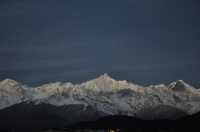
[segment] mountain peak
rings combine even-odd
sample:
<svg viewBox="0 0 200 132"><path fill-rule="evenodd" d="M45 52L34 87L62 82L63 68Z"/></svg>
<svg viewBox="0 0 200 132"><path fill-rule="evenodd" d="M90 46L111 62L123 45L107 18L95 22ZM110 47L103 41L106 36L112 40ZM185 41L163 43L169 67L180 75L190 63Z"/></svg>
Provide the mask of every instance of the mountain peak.
<svg viewBox="0 0 200 132"><path fill-rule="evenodd" d="M115 82L117 80L114 79L106 73L105 73L101 75L95 79L94 78L95 82L100 82L98 83L103 82Z"/></svg>
<svg viewBox="0 0 200 132"><path fill-rule="evenodd" d="M172 90L177 91L192 91L195 89L187 83L182 80L178 80L176 81L171 83L169 86Z"/></svg>
<svg viewBox="0 0 200 132"><path fill-rule="evenodd" d="M185 84L186 84L186 82L182 80L177 80L176 83Z"/></svg>
<svg viewBox="0 0 200 132"><path fill-rule="evenodd" d="M82 84L84 87L93 91L100 92L109 92L118 90L120 88L125 88L121 86L124 85L124 82L118 81L109 76L107 73L103 73L105 74L101 75L98 77L92 80L90 80Z"/></svg>
<svg viewBox="0 0 200 132"><path fill-rule="evenodd" d="M2 85L9 85L14 86L20 84L18 82L12 79L7 78L7 79L2 80L0 83Z"/></svg>
<svg viewBox="0 0 200 132"><path fill-rule="evenodd" d="M104 74L99 76L98 78L108 80L113 79L111 76L106 73L104 73Z"/></svg>

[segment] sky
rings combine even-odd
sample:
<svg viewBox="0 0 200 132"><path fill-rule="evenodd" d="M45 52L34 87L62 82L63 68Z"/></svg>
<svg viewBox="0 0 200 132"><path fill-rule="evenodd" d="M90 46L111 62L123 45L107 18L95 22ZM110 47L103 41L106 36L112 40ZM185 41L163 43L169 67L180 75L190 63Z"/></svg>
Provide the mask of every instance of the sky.
<svg viewBox="0 0 200 132"><path fill-rule="evenodd" d="M111 76L116 79L128 80L136 83L145 85L161 83L168 83L172 81L181 79L195 86L200 87L200 8L200 4L199 0L16 0L0 0L0 81L6 78L10 78L31 85L40 85L44 83L59 81L78 83L94 78L104 73L108 73Z"/></svg>

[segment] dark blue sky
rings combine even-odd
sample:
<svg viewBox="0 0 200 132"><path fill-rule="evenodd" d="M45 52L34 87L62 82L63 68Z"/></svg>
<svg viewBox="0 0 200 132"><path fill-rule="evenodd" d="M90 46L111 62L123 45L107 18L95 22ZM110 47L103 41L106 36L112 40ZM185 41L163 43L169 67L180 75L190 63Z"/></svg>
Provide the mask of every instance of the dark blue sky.
<svg viewBox="0 0 200 132"><path fill-rule="evenodd" d="M104 73L108 73L116 79L125 79L136 82L140 84L149 84L162 82L167 83L174 80L182 79L196 86L200 86L200 4L199 0L17 0L0 0L0 80L7 78L11 78L32 85L38 85L52 81L63 81L82 82Z"/></svg>

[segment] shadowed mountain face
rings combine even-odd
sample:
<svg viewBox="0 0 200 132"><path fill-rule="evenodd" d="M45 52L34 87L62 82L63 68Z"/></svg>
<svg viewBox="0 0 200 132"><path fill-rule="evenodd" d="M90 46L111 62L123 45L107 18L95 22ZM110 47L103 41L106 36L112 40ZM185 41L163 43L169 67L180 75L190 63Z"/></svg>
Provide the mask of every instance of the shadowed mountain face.
<svg viewBox="0 0 200 132"><path fill-rule="evenodd" d="M165 119L145 120L138 118L129 116L117 115L111 116L107 116L103 113L96 111L89 107L83 112L83 107L79 105L63 106L58 107L46 104L42 104L36 105L32 103L20 103L22 104L17 104L11 107L4 109L0 111L0 123L5 125L0 125L0 131L11 132L9 131L15 130L16 132L29 131L36 132L40 131L41 132L45 132L49 129L55 130L55 132L81 131L85 131L89 130L93 132L100 130L107 132L109 130L117 130L121 132L129 132L133 131L138 132L151 132L157 131L159 132L164 131L169 132L173 131L180 132L185 130L189 131L192 129L200 130L199 124L200 118L200 113L192 115L188 115L182 111L175 108L166 108L180 115L181 113L181 117L174 119Z"/></svg>
<svg viewBox="0 0 200 132"><path fill-rule="evenodd" d="M68 125L83 121L89 121L98 119L98 118L106 115L102 113L95 110L90 107L85 108L84 109L82 105L75 105L61 106L59 107L47 104L42 104L36 105L33 103L20 103L22 104L17 104L5 109L1 110L0 111L0 123L5 125L0 125L0 131L13 131L11 130L20 131L29 131L44 130L52 128L64 128L68 123Z"/></svg>
<svg viewBox="0 0 200 132"><path fill-rule="evenodd" d="M0 128L2 130L28 131L33 130L42 130L52 128L63 129L67 127L76 126L74 128L81 126L80 122L94 122L94 128L99 128L99 125L95 126L95 124L103 119L110 120L114 117L119 122L112 121L110 128L115 128L121 125L120 129L123 129L129 126L123 126L124 123L131 126L135 124L140 123L136 126L139 126L151 124L153 128L162 126L162 124L158 125L154 125L154 123L166 122L170 124L168 120L177 120L174 122L180 122L179 120L188 115L188 116L196 113L200 111L200 91L185 82L181 80L173 82L169 84L163 84L147 86L143 86L132 83L125 80L121 81L118 81L105 74L97 78L80 84L64 83L61 82L51 83L36 87L30 87L10 79L6 79L0 82L0 121L3 124ZM100 127L104 129L104 125L109 125L109 123L104 124ZM132 117L130 124L126 122ZM193 120L193 115L190 120ZM80 124L77 127L76 123ZM108 117L110 118L103 118Z"/></svg>
<svg viewBox="0 0 200 132"><path fill-rule="evenodd" d="M119 116L121 115L115 116L109 116L99 119L95 121L89 122L81 122L70 127L73 130L83 130L87 129L100 130L114 130L120 132L164 132L181 132L186 131L188 132L192 130L199 131L200 129L199 123L200 121L200 113L197 113L197 114L185 116L181 118L174 120L163 119L155 120L143 120L138 118L127 116Z"/></svg>
<svg viewBox="0 0 200 132"><path fill-rule="evenodd" d="M31 102L27 103L17 104L7 108L0 110L0 123L5 125L0 125L0 131L6 131L10 132L10 131L14 130L18 132L27 131L44 131L50 129L54 129L58 131L64 130L68 131L85 130L107 130L136 131L142 131L147 132L157 130L165 130L169 131L174 130L178 131L185 130L190 130L191 128L195 128L199 130L198 123L200 121L200 117L199 113L190 116L178 109L170 107L163 106L169 113L172 112L175 116L179 115L179 118L173 119L172 118L166 119L160 119L144 120L139 118L128 116L119 115L109 116L103 113L97 111L90 107L85 108L83 111L83 106L79 105L59 106L55 106L47 104L41 104L37 105ZM152 110L148 112L153 113ZM188 125L192 123L191 127Z"/></svg>

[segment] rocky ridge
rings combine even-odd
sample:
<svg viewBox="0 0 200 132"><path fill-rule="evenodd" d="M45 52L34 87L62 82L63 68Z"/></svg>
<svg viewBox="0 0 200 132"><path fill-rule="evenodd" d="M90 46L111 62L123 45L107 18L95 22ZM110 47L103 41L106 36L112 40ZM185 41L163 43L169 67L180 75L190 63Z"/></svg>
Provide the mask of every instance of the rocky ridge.
<svg viewBox="0 0 200 132"><path fill-rule="evenodd" d="M89 107L103 113L107 115L122 115L135 116L143 118L161 118L160 114L164 118L170 117L170 112L172 113L171 115L176 115L172 109L172 108L179 109L183 111L188 114L193 114L200 111L200 91L188 84L182 80L175 81L169 84L163 84L147 86L143 86L132 83L125 80L121 81L118 81L112 78L108 74L104 74L95 79L79 84L66 83L58 82L46 84L33 88L20 83L10 79L6 79L0 82L0 110L10 107L13 105L23 103L28 103L30 102L36 105L44 104L48 104L59 107L60 106L81 105L83 113ZM163 116L163 113L166 113L167 108L170 108L167 117ZM146 115L151 115L150 117Z"/></svg>

